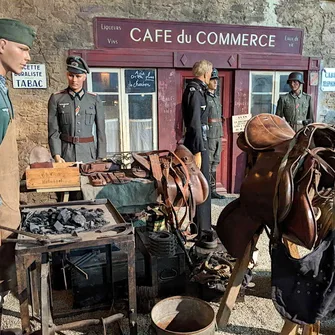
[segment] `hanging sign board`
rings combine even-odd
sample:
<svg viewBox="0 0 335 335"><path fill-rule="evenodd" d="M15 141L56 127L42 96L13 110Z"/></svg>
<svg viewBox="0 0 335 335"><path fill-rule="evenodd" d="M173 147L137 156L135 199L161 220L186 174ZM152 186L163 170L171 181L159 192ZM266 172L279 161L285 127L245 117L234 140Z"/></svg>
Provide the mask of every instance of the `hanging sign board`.
<svg viewBox="0 0 335 335"><path fill-rule="evenodd" d="M240 115L236 115L232 116L232 123L233 133L239 133L244 131L245 126L248 121L252 116L252 114L242 114Z"/></svg>
<svg viewBox="0 0 335 335"><path fill-rule="evenodd" d="M335 91L335 68L325 68L322 70L321 89L323 91Z"/></svg>
<svg viewBox="0 0 335 335"><path fill-rule="evenodd" d="M27 64L23 70L20 74L16 74L12 73L13 88L28 89L40 89L47 88L46 71L45 64Z"/></svg>
<svg viewBox="0 0 335 335"><path fill-rule="evenodd" d="M299 28L290 28L280 27L229 25L209 23L176 22L168 21L140 20L98 17L94 19L94 31L95 45L97 49L114 48L139 48L148 50L159 49L178 51L183 50L214 51L245 52L270 53L278 53L301 54L303 43L303 30Z"/></svg>

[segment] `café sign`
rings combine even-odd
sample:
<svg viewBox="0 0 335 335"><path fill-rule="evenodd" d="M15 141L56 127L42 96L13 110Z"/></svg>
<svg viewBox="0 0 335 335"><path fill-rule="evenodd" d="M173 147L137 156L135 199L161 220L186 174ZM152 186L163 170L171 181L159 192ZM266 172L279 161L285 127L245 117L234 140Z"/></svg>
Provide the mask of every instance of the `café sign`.
<svg viewBox="0 0 335 335"><path fill-rule="evenodd" d="M174 51L195 49L203 51L257 52L270 53L302 54L303 30L295 28L282 28L251 26L229 25L202 23L193 23L161 21L140 20L105 18L97 17L94 22L95 47L100 48L131 48L154 49L170 49Z"/></svg>

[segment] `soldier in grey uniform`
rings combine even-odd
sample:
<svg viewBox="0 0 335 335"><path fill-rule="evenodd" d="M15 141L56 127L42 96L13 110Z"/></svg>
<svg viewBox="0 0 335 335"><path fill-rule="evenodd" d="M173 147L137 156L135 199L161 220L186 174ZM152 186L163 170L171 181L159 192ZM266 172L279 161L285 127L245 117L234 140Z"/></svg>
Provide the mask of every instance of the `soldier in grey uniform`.
<svg viewBox="0 0 335 335"><path fill-rule="evenodd" d="M306 125L310 123L314 122L313 110L311 96L303 92L302 91L301 85L304 84L303 75L298 72L292 72L289 76L287 82L291 88L290 92L280 97L277 104L276 115L283 117L291 126L295 131L297 131Z"/></svg>
<svg viewBox="0 0 335 335"><path fill-rule="evenodd" d="M223 129L223 125L222 106L219 98L215 93L217 88L218 82L219 77L218 70L214 68L211 75L210 81L208 85L207 98L208 120L208 124L209 128L207 133L209 153L210 175L211 198L223 199L225 197L217 193L216 188L216 171L217 167L220 162L221 158L222 145Z"/></svg>
<svg viewBox="0 0 335 335"><path fill-rule="evenodd" d="M56 162L88 162L107 157L106 156L105 116L101 101L98 95L85 91L83 85L89 69L85 61L80 56L69 56L66 61L67 65L67 71L68 87L62 91L52 94L49 100L48 107L48 131L50 151ZM93 135L93 128L94 124L96 129L96 144Z"/></svg>

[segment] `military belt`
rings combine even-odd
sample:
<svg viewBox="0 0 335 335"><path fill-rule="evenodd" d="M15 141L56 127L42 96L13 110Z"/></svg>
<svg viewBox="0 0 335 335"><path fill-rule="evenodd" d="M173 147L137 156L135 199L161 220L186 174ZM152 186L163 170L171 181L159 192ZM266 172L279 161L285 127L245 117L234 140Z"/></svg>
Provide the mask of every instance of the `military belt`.
<svg viewBox="0 0 335 335"><path fill-rule="evenodd" d="M220 118L208 118L208 123L211 123L222 122L222 119Z"/></svg>
<svg viewBox="0 0 335 335"><path fill-rule="evenodd" d="M94 142L94 138L93 136L89 137L82 137L74 136L70 136L66 134L61 134L60 137L61 140L66 142L74 144L79 143L87 143Z"/></svg>

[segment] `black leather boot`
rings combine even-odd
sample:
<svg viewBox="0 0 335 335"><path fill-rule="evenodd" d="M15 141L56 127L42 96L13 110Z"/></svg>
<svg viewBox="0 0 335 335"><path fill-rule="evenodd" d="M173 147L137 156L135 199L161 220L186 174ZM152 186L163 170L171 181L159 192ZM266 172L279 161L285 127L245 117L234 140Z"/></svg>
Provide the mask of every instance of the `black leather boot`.
<svg viewBox="0 0 335 335"><path fill-rule="evenodd" d="M210 172L210 176L211 198L214 199L222 199L226 198L224 196L217 193L216 190L216 172Z"/></svg>

